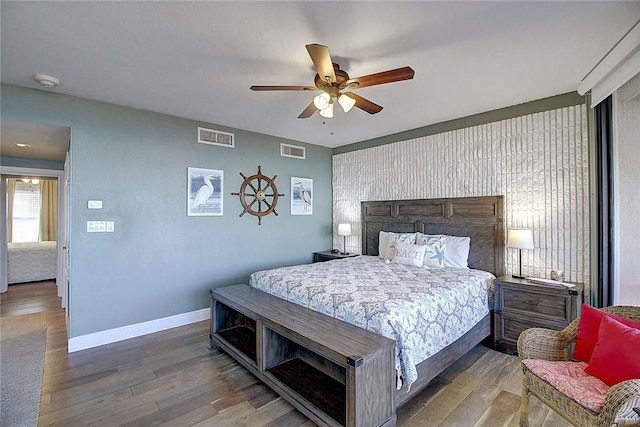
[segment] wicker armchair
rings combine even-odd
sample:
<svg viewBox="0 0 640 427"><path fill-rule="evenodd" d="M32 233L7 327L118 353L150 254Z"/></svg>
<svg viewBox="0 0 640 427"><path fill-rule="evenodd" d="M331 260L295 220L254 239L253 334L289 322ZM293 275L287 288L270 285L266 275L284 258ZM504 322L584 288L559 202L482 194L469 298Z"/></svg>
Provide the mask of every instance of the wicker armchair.
<svg viewBox="0 0 640 427"><path fill-rule="evenodd" d="M640 416L633 408L640 408L640 379L628 380L611 387L607 393L601 411L597 413L580 405L574 400L564 395L555 388L529 370L525 365L521 363L524 374L520 426L528 427L528 416L529 394L533 395L575 426L640 426ZM517 346L519 359L540 359L552 361L568 361L570 356L570 345L576 342L579 319L576 319L562 331L556 331L539 328L534 328L523 331L519 337ZM630 306L611 306L602 310L635 320L640 321L640 307Z"/></svg>

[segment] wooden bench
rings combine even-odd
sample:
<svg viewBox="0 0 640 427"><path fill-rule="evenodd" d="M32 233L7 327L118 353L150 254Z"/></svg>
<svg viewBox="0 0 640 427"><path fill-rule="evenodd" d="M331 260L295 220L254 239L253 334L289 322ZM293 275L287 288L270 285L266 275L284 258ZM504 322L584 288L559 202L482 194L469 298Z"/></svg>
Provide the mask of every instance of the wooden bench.
<svg viewBox="0 0 640 427"><path fill-rule="evenodd" d="M300 306L245 285L236 285L211 289L211 347L225 351L319 426L375 427L380 426L391 427L396 425L395 396L395 341L331 317Z"/></svg>

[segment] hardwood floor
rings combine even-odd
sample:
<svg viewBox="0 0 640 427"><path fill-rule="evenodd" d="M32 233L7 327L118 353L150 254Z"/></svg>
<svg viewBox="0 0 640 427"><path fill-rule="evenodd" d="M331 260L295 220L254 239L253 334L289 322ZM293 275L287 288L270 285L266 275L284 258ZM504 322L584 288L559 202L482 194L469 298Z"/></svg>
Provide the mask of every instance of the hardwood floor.
<svg viewBox="0 0 640 427"><path fill-rule="evenodd" d="M0 317L43 311L47 313L48 332L40 409L40 426L226 426L276 427L283 426L314 426L312 422L264 385L227 355L209 349L209 325L206 321L104 346L68 354L64 311L57 296L55 282L39 282L30 284L12 285L1 298ZM398 425L407 427L426 426L517 426L519 418L521 375L518 358L494 351L479 345L451 366L418 395L398 410ZM530 426L570 426L562 418L532 397L530 407Z"/></svg>

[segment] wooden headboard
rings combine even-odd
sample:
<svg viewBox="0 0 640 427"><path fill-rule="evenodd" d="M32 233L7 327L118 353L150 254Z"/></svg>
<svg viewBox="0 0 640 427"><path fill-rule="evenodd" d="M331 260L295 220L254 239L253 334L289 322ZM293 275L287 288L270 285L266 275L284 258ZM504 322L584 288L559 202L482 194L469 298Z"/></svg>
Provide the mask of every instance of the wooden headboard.
<svg viewBox="0 0 640 427"><path fill-rule="evenodd" d="M504 257L505 240L503 206L503 196L476 197L383 201L365 201L361 203L362 221L362 253L366 255L378 255L379 231L402 232L421 232L427 234L444 234L471 238L468 267L488 271L497 276L503 275L505 270Z"/></svg>

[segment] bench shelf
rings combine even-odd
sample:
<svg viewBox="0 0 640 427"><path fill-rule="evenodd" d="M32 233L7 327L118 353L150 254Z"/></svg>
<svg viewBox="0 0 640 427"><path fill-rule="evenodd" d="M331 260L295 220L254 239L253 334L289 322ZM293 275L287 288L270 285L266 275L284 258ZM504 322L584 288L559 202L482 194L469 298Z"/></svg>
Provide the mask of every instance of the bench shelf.
<svg viewBox="0 0 640 427"><path fill-rule="evenodd" d="M395 426L395 341L297 305L244 285L211 289L211 347L223 349L318 425L336 427Z"/></svg>

